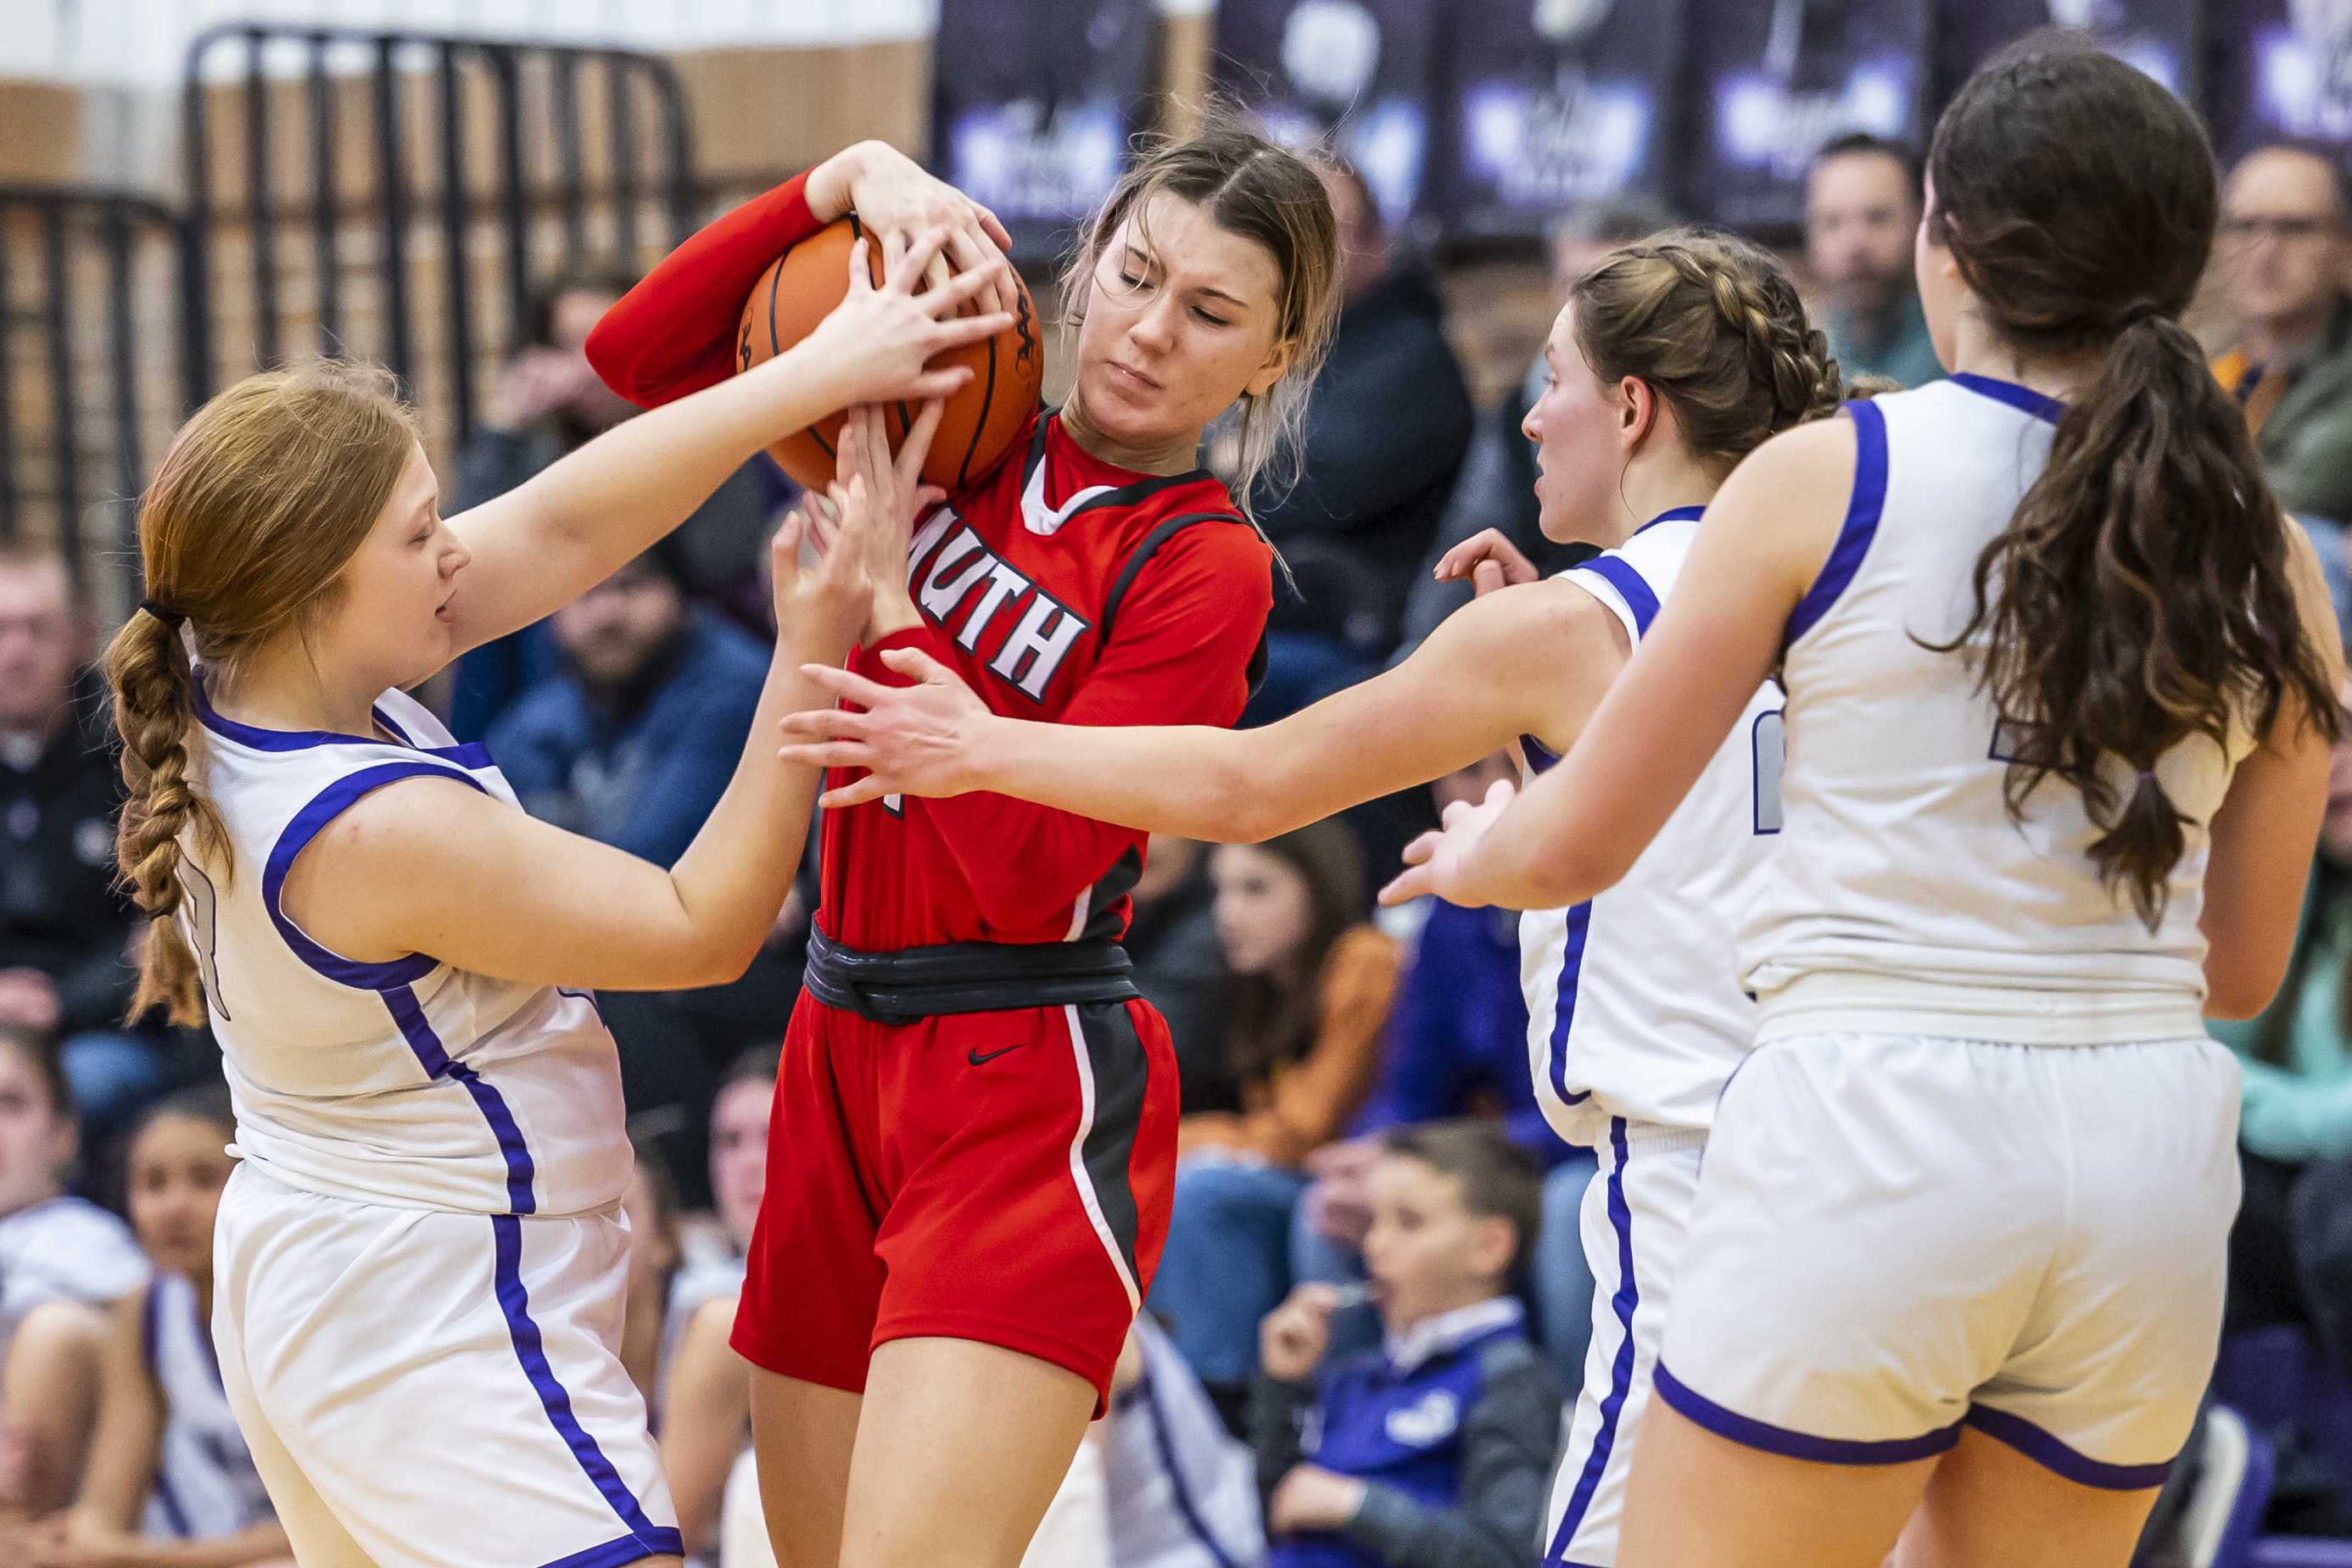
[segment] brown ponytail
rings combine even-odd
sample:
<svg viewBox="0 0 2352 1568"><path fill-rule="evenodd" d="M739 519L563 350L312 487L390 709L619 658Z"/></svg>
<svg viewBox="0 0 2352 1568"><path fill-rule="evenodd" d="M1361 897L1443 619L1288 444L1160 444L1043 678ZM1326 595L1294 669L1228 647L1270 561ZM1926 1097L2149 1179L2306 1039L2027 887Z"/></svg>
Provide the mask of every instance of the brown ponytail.
<svg viewBox="0 0 2352 1568"><path fill-rule="evenodd" d="M185 900L180 868L190 854L228 878L227 840L219 816L199 792L190 740L198 734L189 644L213 681L234 680L237 657L284 632L299 632L331 600L336 578L376 521L418 445L414 419L394 394L389 375L376 368L326 361L249 377L217 395L180 429L141 502L139 530L147 602L118 632L105 655L129 791L118 833L118 871L151 922L131 1018L161 1003L173 1021L193 1026L204 1018L196 959L174 918Z"/></svg>
<svg viewBox="0 0 2352 1568"><path fill-rule="evenodd" d="M1569 291L1571 329L1589 366L1606 383L1631 376L1648 383L1672 407L1682 441L1695 455L1718 460L1727 470L1770 435L1801 422L1836 413L1845 393L1823 334L1811 325L1795 288L1774 258L1761 248L1727 234L1683 229L1613 251L1585 272Z"/></svg>
<svg viewBox="0 0 2352 1568"><path fill-rule="evenodd" d="M2096 353L2099 361L2059 424L2047 466L1976 565L1973 615L1948 652L1989 632L1981 673L2013 758L2005 788L2011 815L2053 774L2078 788L2099 836L2089 852L2108 888L2127 890L2137 915L2154 929L2189 825L2154 775L2158 758L2193 735L2226 746L2233 721L2266 737L2291 695L2302 722L2332 737L2337 727L2336 695L2303 624L2290 576L2287 524L2266 484L2242 412L2210 372L2197 341L2177 323L2207 263L2218 207L2212 157L2200 126L2170 93L2135 69L2089 48L2036 35L1973 76L1942 115L1930 152L1929 238L1947 246L1995 329L2021 351L2049 358Z"/></svg>

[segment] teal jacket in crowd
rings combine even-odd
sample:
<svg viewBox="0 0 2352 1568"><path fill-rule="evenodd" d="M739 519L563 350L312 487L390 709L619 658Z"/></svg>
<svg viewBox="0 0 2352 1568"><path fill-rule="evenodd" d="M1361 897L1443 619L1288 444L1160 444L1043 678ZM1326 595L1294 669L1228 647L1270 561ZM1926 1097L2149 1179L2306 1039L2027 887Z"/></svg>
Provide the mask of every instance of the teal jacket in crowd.
<svg viewBox="0 0 2352 1568"><path fill-rule="evenodd" d="M2352 960L2352 874L2323 867L2313 877L2296 955L2279 996L2261 1018L2242 1022L2208 1021L2209 1032L2238 1054L2244 1080L2239 1136L2246 1149L2281 1161L2297 1164L2352 1152L2352 1033L2345 1027L2343 987L2348 960Z"/></svg>

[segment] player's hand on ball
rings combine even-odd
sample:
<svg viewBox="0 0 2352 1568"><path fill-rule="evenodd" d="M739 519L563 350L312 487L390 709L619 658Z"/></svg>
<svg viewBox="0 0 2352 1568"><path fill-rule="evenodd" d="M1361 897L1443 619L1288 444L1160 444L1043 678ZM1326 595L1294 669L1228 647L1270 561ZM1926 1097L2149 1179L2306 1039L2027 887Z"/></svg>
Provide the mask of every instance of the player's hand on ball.
<svg viewBox="0 0 2352 1568"><path fill-rule="evenodd" d="M1261 1365L1267 1375L1280 1381L1297 1381L1311 1376L1321 1364L1328 1349L1331 1318L1339 1304L1339 1292L1328 1283L1299 1284L1261 1323Z"/></svg>
<svg viewBox="0 0 2352 1568"><path fill-rule="evenodd" d="M928 287L940 287L953 275L991 268L1012 246L1010 234L992 211L935 176L887 143L867 141L845 149L812 171L803 189L814 217L828 222L854 210L864 226L887 239L894 235L907 244L931 228L946 229L947 240L940 253L927 262L923 281ZM1011 311L1016 297L1009 274L996 274L997 282L982 298L982 309Z"/></svg>
<svg viewBox="0 0 2352 1568"><path fill-rule="evenodd" d="M1402 857L1409 868L1380 891L1379 903L1395 906L1431 894L1465 907L1482 907L1489 901L1465 875L1465 862L1482 837L1515 797L1516 789L1508 779L1496 780L1480 804L1456 801L1444 808L1442 831L1423 833L1405 848Z"/></svg>
<svg viewBox="0 0 2352 1568"><path fill-rule="evenodd" d="M974 371L968 365L926 370L927 362L950 350L981 341L1013 325L1009 311L960 316L957 311L999 282L1003 262L963 273L938 287L916 293L925 267L940 256L949 231L935 227L909 244L892 235L884 240L885 283L877 288L871 283L867 256L872 238L859 238L850 250L847 293L812 333L785 353L745 373L752 377L769 373L767 366L797 360L797 368L772 373L787 377L823 373L840 405L947 397L968 382Z"/></svg>
<svg viewBox="0 0 2352 1568"><path fill-rule="evenodd" d="M810 665L803 674L841 698L866 711L807 710L789 715L781 722L787 743L779 754L787 763L869 770L864 778L822 795L819 804L837 809L893 794L943 797L983 787L971 758L975 736L994 717L983 703L950 670L918 649L889 649L880 655L887 666L917 681L911 687L887 686L846 670Z"/></svg>
<svg viewBox="0 0 2352 1568"><path fill-rule="evenodd" d="M1469 580L1479 596L1503 587L1538 580L1539 573L1527 557L1502 533L1490 528L1453 547L1440 559L1433 574L1439 581Z"/></svg>
<svg viewBox="0 0 2352 1568"><path fill-rule="evenodd" d="M1305 1531L1336 1531L1347 1527L1363 1502L1368 1483L1311 1464L1301 1464L1292 1469L1276 1486L1268 1503L1269 1524L1275 1532L1284 1534Z"/></svg>

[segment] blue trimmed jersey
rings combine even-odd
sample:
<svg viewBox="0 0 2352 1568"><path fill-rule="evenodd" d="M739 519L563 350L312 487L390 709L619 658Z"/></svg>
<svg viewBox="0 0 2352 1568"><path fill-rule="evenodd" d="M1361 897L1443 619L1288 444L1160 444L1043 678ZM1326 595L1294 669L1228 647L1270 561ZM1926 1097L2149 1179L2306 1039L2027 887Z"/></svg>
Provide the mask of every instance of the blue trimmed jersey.
<svg viewBox="0 0 2352 1568"><path fill-rule="evenodd" d="M1844 525L1822 572L1789 622L1784 668L1789 766L1781 786L1785 823L1738 941L1740 970L1762 1002L1761 1036L1856 1030L2036 1044L2109 1043L2200 1036L2205 944L2199 928L2210 822L2251 739L2184 741L2158 759L2156 777L2188 822L2162 922L2151 934L2122 895L2103 888L2086 852L2097 835L2074 785L2049 779L2011 818L2004 795L2009 758L1970 648L1941 653L1969 618L1974 566L2045 466L2063 404L2014 383L1968 374L1849 406L1857 443L1855 480ZM2137 782L2130 766L2110 758L2111 781L2126 799Z"/></svg>
<svg viewBox="0 0 2352 1568"><path fill-rule="evenodd" d="M1526 912L1521 924L1522 979L1530 1016L1529 1055L1538 1101L1553 1127L1574 1144L1594 1145L1613 1116L1677 1127L1707 1128L1719 1091L1753 1040L1757 1009L1738 984L1733 958L1735 932L1759 888L1766 856L1780 824L1779 789L1783 762L1780 687L1768 681L1750 700L1732 735L1622 881L1591 900L1566 909ZM1591 592L1621 621L1637 645L1679 572L1699 528L1699 507L1662 514L1622 545L1559 575ZM1541 771L1557 758L1530 738L1522 742L1531 771Z"/></svg>
<svg viewBox="0 0 2352 1568"><path fill-rule="evenodd" d="M227 1399L220 1366L206 1326L199 1318L195 1291L186 1277L160 1271L150 1281L141 1317L143 1364L165 1407L154 1475L143 1514L142 1533L151 1539L208 1540L225 1537L275 1519L274 1511Z"/></svg>
<svg viewBox="0 0 2352 1568"><path fill-rule="evenodd" d="M184 898L176 917L196 956L237 1113L236 1153L287 1186L351 1201L486 1215L567 1215L599 1210L623 1197L632 1170L616 1049L588 995L472 974L423 954L379 964L339 956L306 935L279 907L280 888L298 853L333 819L372 790L409 777L446 777L520 808L483 747L458 745L424 706L394 690L375 704L376 737L271 731L227 720L205 700L199 673L191 777L226 826L227 860L207 854L190 831L183 836Z"/></svg>

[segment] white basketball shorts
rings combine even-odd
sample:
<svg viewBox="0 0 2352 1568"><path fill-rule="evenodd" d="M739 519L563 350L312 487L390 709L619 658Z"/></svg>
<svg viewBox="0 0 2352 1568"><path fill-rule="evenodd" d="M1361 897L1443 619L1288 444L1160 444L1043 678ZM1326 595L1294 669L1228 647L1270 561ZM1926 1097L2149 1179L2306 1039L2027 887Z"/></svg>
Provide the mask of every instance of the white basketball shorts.
<svg viewBox="0 0 2352 1568"><path fill-rule="evenodd" d="M1592 1302L1593 1330L1566 1448L1550 1493L1545 1539L1547 1568L1613 1568L1626 1479L1636 1433L1650 1399L1653 1375L1708 1134L1702 1130L1612 1118L1598 1145L1599 1168L1584 1193L1580 1219L1582 1243L1597 1285Z"/></svg>
<svg viewBox="0 0 2352 1568"><path fill-rule="evenodd" d="M2238 1202L2236 1061L2207 1039L2054 1048L1864 1032L1792 1035L1759 1045L1726 1087L1706 1153L1654 1384L1677 1413L1733 1441L1804 1460L1853 1464L1898 1464L1947 1451L1969 1425L2078 1484L2121 1490L2158 1486L2186 1438L2214 1361L2223 1306L2226 1241Z"/></svg>
<svg viewBox="0 0 2352 1568"><path fill-rule="evenodd" d="M216 1220L214 1332L224 1385L260 1474L303 1568L614 1568L682 1547L641 1398L618 1360L629 1234L618 1209L565 1218L496 1217L352 1202L288 1187L245 1161L232 1173Z"/></svg>

